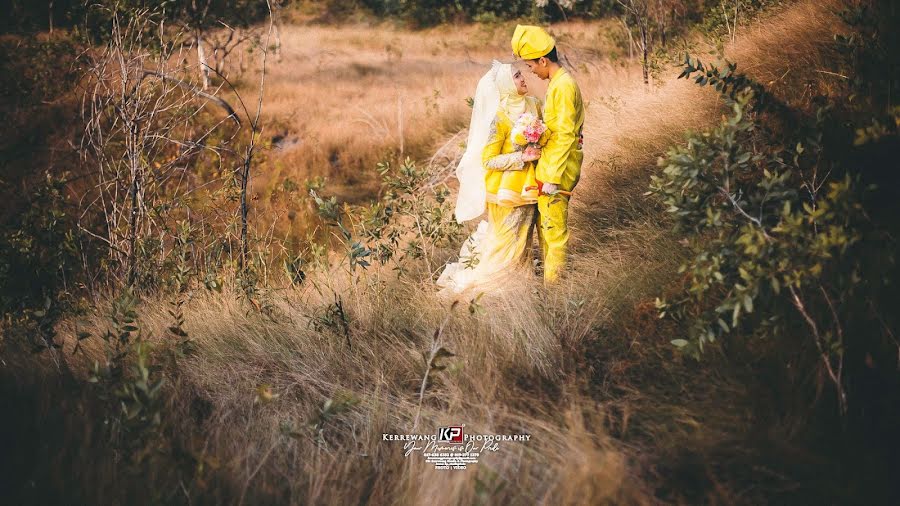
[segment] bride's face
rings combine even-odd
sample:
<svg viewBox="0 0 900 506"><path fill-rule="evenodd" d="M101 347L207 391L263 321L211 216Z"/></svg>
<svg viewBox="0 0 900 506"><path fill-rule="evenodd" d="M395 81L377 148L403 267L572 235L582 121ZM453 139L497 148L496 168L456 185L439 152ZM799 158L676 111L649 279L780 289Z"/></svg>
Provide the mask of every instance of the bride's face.
<svg viewBox="0 0 900 506"><path fill-rule="evenodd" d="M528 91L524 76L520 70L515 70L513 75L513 79L516 85L516 89L520 95L526 95Z"/></svg>

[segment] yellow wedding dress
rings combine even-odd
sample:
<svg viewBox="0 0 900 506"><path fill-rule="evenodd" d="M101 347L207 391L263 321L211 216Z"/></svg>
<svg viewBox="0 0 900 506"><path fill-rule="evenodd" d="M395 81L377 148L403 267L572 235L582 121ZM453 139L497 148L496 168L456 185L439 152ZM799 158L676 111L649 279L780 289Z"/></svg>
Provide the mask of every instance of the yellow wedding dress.
<svg viewBox="0 0 900 506"><path fill-rule="evenodd" d="M482 162L485 170L486 204L487 220L480 223L475 231L463 245L458 262L447 265L437 282L443 296L461 294L467 292L486 292L499 289L512 279L531 276L531 253L532 237L536 220L538 194L535 176L535 163L522 161L522 150L513 143L510 135L516 118L511 118L501 107L492 122L487 142L482 152ZM541 102L533 97L523 97L525 101L525 111L539 117L541 113Z"/></svg>

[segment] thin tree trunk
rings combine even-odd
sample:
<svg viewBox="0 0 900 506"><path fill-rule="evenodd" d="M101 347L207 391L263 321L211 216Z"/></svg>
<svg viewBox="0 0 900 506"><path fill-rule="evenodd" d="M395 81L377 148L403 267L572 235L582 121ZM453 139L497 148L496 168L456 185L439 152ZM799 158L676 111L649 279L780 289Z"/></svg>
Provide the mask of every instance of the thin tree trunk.
<svg viewBox="0 0 900 506"><path fill-rule="evenodd" d="M246 152L241 178L241 262L241 269L246 269L248 262L249 247L248 242L248 216L247 193L249 185L250 174L257 135L260 131L259 126L264 94L267 69L268 49L274 27L274 17L271 3L266 0L269 13L269 27L262 53L263 57L257 106L255 117L250 121L249 114L246 110L250 126L250 142Z"/></svg>
<svg viewBox="0 0 900 506"><path fill-rule="evenodd" d="M632 33L630 27L627 22L627 17L623 16L620 20L628 36L629 48L629 60L633 62L634 56L634 42Z"/></svg>
<svg viewBox="0 0 900 506"><path fill-rule="evenodd" d="M843 356L838 353L838 362L837 369L832 365L829 354L826 350L816 322L809 314L801 297L793 285L788 285L789 290L795 307L800 313L808 325L813 335L814 340L826 371L836 389L839 408L841 415L845 415L847 411L847 397L842 380ZM838 329L838 334L841 339L841 345L843 345L843 333L840 326L836 312L826 292L823 290Z"/></svg>
<svg viewBox="0 0 900 506"><path fill-rule="evenodd" d="M280 32L279 28L278 23L273 23L273 26L275 38L275 55L278 62L282 62L282 52Z"/></svg>
<svg viewBox="0 0 900 506"><path fill-rule="evenodd" d="M725 22L727 30L728 28L729 35L732 39L732 41L734 40L731 25L728 18L725 4L724 1L721 5L723 11L723 15Z"/></svg>
<svg viewBox="0 0 900 506"><path fill-rule="evenodd" d="M736 34L738 23L738 14L739 4L740 0L735 0L734 24L734 28L732 32L732 43L734 44L736 40Z"/></svg>
<svg viewBox="0 0 900 506"><path fill-rule="evenodd" d="M138 223L138 219L140 211L140 203L141 179L140 162L138 152L138 126L132 122L130 127L129 156L129 162L131 173L131 183L129 191L130 195L130 210L128 239L129 243L127 285L133 285L136 277L136 244Z"/></svg>
<svg viewBox="0 0 900 506"><path fill-rule="evenodd" d="M250 170L252 162L253 150L253 140L248 148L241 175L241 250L240 261L241 269L244 270L248 264L248 256L249 252L248 241L248 215L247 192L249 184ZM255 132L251 132L251 135L255 136Z"/></svg>
<svg viewBox="0 0 900 506"><path fill-rule="evenodd" d="M562 14L564 22L568 21L566 13L564 8L562 5L558 0L554 0L559 9Z"/></svg>
<svg viewBox="0 0 900 506"><path fill-rule="evenodd" d="M201 32L198 28L195 33L195 42L197 47L198 61L200 68L200 74L203 90L207 90L210 85L209 67L203 46Z"/></svg>
<svg viewBox="0 0 900 506"><path fill-rule="evenodd" d="M397 109L398 121L398 133L399 141L400 157L401 161L403 160L404 150L404 142L403 121L402 100L402 96L398 95Z"/></svg>
<svg viewBox="0 0 900 506"><path fill-rule="evenodd" d="M648 42L647 38L648 34L646 24L641 24L640 29L641 29L642 49L643 60L642 65L644 84L649 85L648 51Z"/></svg>

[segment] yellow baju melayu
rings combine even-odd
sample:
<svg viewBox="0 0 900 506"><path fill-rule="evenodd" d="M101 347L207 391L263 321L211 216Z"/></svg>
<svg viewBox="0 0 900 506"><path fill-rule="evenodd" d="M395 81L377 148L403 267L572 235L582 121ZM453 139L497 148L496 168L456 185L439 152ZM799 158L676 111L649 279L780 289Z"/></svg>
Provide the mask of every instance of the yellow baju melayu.
<svg viewBox="0 0 900 506"><path fill-rule="evenodd" d="M579 181L583 159L582 140L582 129L584 121L584 107L579 88L569 73L564 68L560 68L551 76L544 107L544 120L550 134L536 167L536 177L539 182L557 184L560 190L571 192ZM544 281L555 282L566 262L569 233L567 225L569 196L560 194L554 195L541 194L538 200L540 223L539 230L544 261Z"/></svg>
<svg viewBox="0 0 900 506"><path fill-rule="evenodd" d="M541 194L538 199L540 222L539 232L544 263L544 278L546 282L555 282L566 262L569 233L567 225L569 196L579 180L583 160L582 131L585 116L583 100L578 85L566 69L559 67L550 76L550 81L546 94L543 115L544 121L550 134L536 167L536 178L541 186L545 183L555 184L566 194L558 193L553 195ZM536 60L549 54L555 47L555 41L542 27L517 25L511 41L512 50L518 57L528 60Z"/></svg>
<svg viewBox="0 0 900 506"><path fill-rule="evenodd" d="M484 173L486 221L482 221L474 232L463 245L458 262L448 264L436 283L443 288L442 293L457 295L470 290L487 291L502 288L511 278L531 276L531 247L536 215L538 196L534 162L522 160L523 147L516 145L510 136L518 116L527 112L540 118L541 102L534 97L514 96L509 91L501 84L501 94L510 99L502 101L492 122L481 156ZM509 72L507 64L502 71Z"/></svg>

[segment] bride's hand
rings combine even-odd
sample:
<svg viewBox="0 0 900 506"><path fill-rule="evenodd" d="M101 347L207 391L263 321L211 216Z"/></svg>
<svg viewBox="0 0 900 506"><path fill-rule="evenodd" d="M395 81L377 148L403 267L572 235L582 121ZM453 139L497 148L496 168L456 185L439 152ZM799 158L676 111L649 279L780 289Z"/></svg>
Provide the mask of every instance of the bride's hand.
<svg viewBox="0 0 900 506"><path fill-rule="evenodd" d="M540 159L541 153L541 148L527 147L524 151L522 156L522 160L526 162L535 161Z"/></svg>

